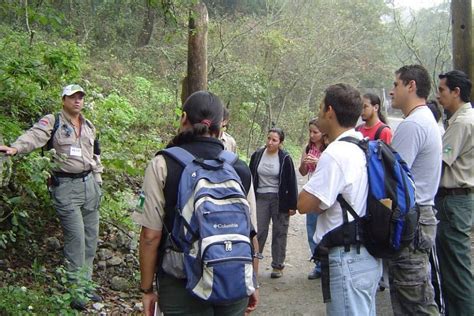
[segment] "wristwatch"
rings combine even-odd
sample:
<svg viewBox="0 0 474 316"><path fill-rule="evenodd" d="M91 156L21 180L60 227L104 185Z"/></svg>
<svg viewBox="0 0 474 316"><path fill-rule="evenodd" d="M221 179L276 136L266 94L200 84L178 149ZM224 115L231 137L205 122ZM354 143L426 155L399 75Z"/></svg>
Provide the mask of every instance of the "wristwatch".
<svg viewBox="0 0 474 316"><path fill-rule="evenodd" d="M148 294L153 293L154 289L153 290L153 285L149 288L145 289L140 287L139 290L140 292L144 294Z"/></svg>
<svg viewBox="0 0 474 316"><path fill-rule="evenodd" d="M263 254L258 252L256 253L254 253L253 257L260 260L264 258Z"/></svg>

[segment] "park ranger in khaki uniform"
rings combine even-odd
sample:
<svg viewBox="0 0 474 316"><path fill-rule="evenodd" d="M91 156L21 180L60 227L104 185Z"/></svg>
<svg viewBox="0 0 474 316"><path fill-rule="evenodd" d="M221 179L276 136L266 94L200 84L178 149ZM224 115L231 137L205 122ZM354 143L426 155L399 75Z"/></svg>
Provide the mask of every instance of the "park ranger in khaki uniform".
<svg viewBox="0 0 474 316"><path fill-rule="evenodd" d="M470 234L474 217L474 148L473 144L474 130L474 111L469 100L472 84L466 74L456 70L439 75L438 98L444 109L451 115L443 139L443 172L435 201L438 212L437 216L438 222L436 243L441 273L442 292L446 303L447 315L474 315L474 283L472 271Z"/></svg>
<svg viewBox="0 0 474 316"><path fill-rule="evenodd" d="M53 171L50 189L54 206L60 219L64 234L64 253L66 260L66 267L69 272L79 272L79 275L72 274L70 279L75 279L79 276L91 280L93 263L97 246L99 223L99 205L101 193L100 187L102 182L101 174L103 169L100 159L100 151L96 142L96 131L92 123L81 114L83 108L85 92L81 86L73 84L65 87L62 92L63 108L59 115L51 114L44 116L31 128L17 139L10 147L0 145L0 150L8 155L25 154L44 146L51 140L52 148L56 150L57 166ZM86 301L74 301L73 308L84 309ZM92 301L99 301L100 297L93 293L88 293Z"/></svg>
<svg viewBox="0 0 474 316"><path fill-rule="evenodd" d="M224 111L223 118L221 125L221 130L220 137L219 137L224 146L224 149L232 152L237 154L237 145L235 140L230 134L226 132L230 117L230 113L228 109L224 107Z"/></svg>

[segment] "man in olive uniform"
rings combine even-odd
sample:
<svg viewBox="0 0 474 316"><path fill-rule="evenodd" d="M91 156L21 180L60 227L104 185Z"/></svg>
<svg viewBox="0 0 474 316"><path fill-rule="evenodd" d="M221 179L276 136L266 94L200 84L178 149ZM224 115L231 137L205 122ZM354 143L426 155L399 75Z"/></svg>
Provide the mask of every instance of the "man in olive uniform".
<svg viewBox="0 0 474 316"><path fill-rule="evenodd" d="M31 128L17 139L10 147L0 145L0 151L8 155L25 154L44 146L51 140L57 156L67 157L63 159L59 159L57 168L53 170L50 189L54 206L60 219L64 235L64 253L66 260L66 269L70 272L77 272L80 276L75 273L71 274L71 279L74 280L80 277L90 281L92 274L92 268L97 246L99 223L99 205L101 193L100 187L102 182L101 174L103 169L100 159L98 146L95 142L96 138L96 130L92 123L81 114L84 104L85 92L81 86L74 84L64 87L62 94L63 108L59 115L51 114L44 116ZM86 301L76 300L70 305L77 309L84 309ZM100 297L93 293L87 293L92 301L100 301Z"/></svg>
<svg viewBox="0 0 474 316"><path fill-rule="evenodd" d="M474 110L469 102L472 84L466 74L460 71L455 70L440 75L437 98L449 115L446 132L443 136L442 175L435 201L438 212L437 217L439 221L436 242L441 273L441 282L448 315L474 315L474 284L471 265L471 245L470 234L473 222L474 202L474 150L473 146L474 128Z"/></svg>
<svg viewBox="0 0 474 316"><path fill-rule="evenodd" d="M237 145L235 140L230 134L226 132L230 117L230 113L228 109L224 107L223 119L221 125L221 132L220 137L219 137L224 146L224 149L232 152L237 153Z"/></svg>

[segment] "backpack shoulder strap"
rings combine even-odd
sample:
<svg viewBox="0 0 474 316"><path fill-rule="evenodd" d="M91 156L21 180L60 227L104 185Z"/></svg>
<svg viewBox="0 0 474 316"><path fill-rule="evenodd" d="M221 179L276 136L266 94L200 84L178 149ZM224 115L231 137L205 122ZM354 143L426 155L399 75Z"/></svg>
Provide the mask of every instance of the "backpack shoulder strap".
<svg viewBox="0 0 474 316"><path fill-rule="evenodd" d="M229 163L227 164L233 165L237 162L238 158L238 156L234 153L226 150L222 150L219 155L218 158L223 161Z"/></svg>
<svg viewBox="0 0 474 316"><path fill-rule="evenodd" d="M176 161L184 168L189 164L193 162L196 158L195 156L188 151L180 147L177 146L164 149L158 152L157 154L163 154L168 156Z"/></svg>
<svg viewBox="0 0 474 316"><path fill-rule="evenodd" d="M354 210L348 202L343 198L342 194L338 194L337 199L337 200L340 204L342 209L348 212L353 216L355 220L359 220L360 218L360 217Z"/></svg>
<svg viewBox="0 0 474 316"><path fill-rule="evenodd" d="M364 151L364 153L367 153L369 140L368 138L361 139L361 140L351 136L348 136L341 138L340 141L344 141L352 143L356 145Z"/></svg>
<svg viewBox="0 0 474 316"><path fill-rule="evenodd" d="M49 150L53 148L53 139L56 132L59 127L60 123L60 113L58 112L54 115L55 119L52 132L51 131L51 135L47 143L46 144L46 150Z"/></svg>
<svg viewBox="0 0 474 316"><path fill-rule="evenodd" d="M84 119L86 123L89 127L90 128L94 130L96 129L94 125L93 125L91 121L86 118L84 118Z"/></svg>
<svg viewBox="0 0 474 316"><path fill-rule="evenodd" d="M379 139L381 134L383 130L383 129L387 128L391 128L388 125L384 124L382 124L377 130L375 134L374 139L375 140Z"/></svg>
<svg viewBox="0 0 474 316"><path fill-rule="evenodd" d="M357 253L360 253L361 234L360 229L361 218L354 210L348 202L343 198L342 194L338 194L337 199L341 206L343 214L343 225L349 225L348 224L348 220L347 213L350 213L354 219L355 225L355 235L356 239ZM344 248L347 253L350 249L350 236L348 227L346 226L346 228L343 232Z"/></svg>
<svg viewBox="0 0 474 316"><path fill-rule="evenodd" d="M358 139L354 137L350 136L348 136L341 138L340 141L344 141L352 143L359 146L361 140Z"/></svg>

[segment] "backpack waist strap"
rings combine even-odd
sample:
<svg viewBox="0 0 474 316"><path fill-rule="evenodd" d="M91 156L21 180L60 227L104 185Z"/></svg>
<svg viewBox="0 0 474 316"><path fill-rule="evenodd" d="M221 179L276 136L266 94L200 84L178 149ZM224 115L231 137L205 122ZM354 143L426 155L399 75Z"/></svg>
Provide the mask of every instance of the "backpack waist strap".
<svg viewBox="0 0 474 316"><path fill-rule="evenodd" d="M312 258L321 262L321 282L324 302L326 303L331 301L330 288L330 284L329 261L328 256L331 248L344 246L345 251L349 253L351 245L356 245L358 254L360 250L361 238L360 224L356 221L351 221L353 222L346 223L327 233L318 245Z"/></svg>

